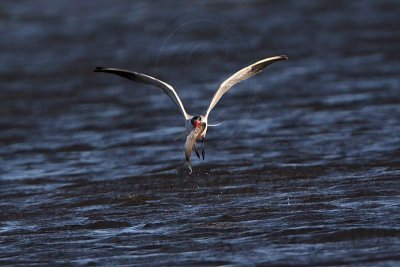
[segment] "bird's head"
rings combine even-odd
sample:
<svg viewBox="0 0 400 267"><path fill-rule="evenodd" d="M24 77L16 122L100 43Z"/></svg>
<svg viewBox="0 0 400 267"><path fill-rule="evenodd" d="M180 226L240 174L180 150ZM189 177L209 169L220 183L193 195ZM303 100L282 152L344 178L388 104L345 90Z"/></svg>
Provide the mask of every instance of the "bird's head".
<svg viewBox="0 0 400 267"><path fill-rule="evenodd" d="M195 116L191 119L191 123L194 128L196 128L200 126L201 124L201 116Z"/></svg>

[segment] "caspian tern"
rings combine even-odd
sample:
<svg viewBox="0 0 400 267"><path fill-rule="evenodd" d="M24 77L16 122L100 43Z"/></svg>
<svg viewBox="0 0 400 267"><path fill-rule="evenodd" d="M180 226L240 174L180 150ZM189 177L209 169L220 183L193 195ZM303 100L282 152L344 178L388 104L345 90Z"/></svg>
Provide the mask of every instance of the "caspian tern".
<svg viewBox="0 0 400 267"><path fill-rule="evenodd" d="M200 158L199 152L196 147L196 142L201 142L202 144L201 154L204 161L205 153L204 146L205 142L205 138L208 126L217 126L208 124L208 118L209 114L224 94L234 85L259 73L269 65L277 61L288 60L288 57L284 55L280 55L263 59L240 70L233 74L220 85L213 97L205 115L200 115L192 116L187 113L183 104L175 90L172 86L167 83L148 75L132 71L122 69L110 68L96 67L93 72L102 72L115 74L134 81L149 84L162 89L176 105L183 115L185 120L185 126L189 133L186 138L186 141L184 147L186 162L191 174L192 172L192 168L190 162L190 158L193 150L195 150L197 156Z"/></svg>

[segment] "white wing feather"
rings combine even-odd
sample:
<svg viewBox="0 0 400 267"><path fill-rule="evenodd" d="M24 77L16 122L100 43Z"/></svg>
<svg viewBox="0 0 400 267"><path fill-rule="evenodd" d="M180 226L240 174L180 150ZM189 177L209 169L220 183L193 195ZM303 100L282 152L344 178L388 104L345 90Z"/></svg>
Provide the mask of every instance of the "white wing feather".
<svg viewBox="0 0 400 267"><path fill-rule="evenodd" d="M210 112L215 106L223 95L234 85L255 75L261 72L264 68L273 63L277 61L284 60L288 60L288 56L282 55L280 56L276 56L263 59L259 61L240 70L231 76L221 84L219 88L216 92L212 99L205 116L206 121Z"/></svg>

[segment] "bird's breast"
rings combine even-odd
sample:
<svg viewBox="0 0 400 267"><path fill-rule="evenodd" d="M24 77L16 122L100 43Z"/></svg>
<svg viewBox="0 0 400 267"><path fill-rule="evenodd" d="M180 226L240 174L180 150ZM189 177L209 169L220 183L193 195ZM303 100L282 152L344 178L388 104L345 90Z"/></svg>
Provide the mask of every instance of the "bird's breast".
<svg viewBox="0 0 400 267"><path fill-rule="evenodd" d="M200 132L196 138L196 141L200 141L205 138L205 137L207 130L207 126L204 122L203 124L204 130Z"/></svg>

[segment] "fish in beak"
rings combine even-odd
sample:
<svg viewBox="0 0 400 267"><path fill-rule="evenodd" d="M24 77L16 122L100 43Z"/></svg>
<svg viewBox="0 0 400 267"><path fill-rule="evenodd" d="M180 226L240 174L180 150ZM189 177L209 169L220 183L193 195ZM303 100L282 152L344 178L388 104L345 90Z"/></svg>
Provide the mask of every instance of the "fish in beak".
<svg viewBox="0 0 400 267"><path fill-rule="evenodd" d="M196 127L193 128L190 132L187 137L184 145L184 149L186 160L186 162L190 171L190 173L192 173L192 169L190 161L190 158L195 145L197 139L199 139L201 135L206 128L206 123L203 122Z"/></svg>

